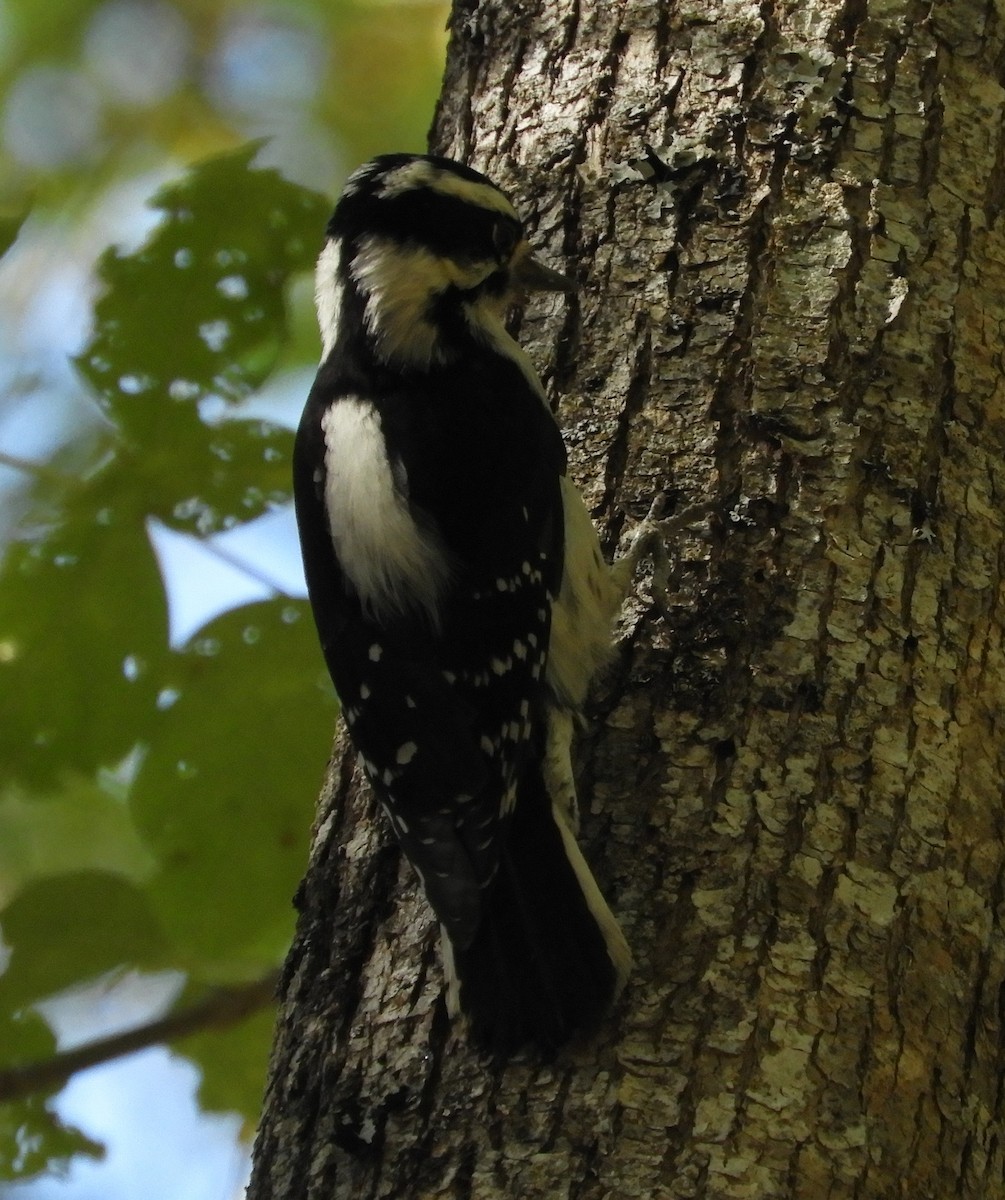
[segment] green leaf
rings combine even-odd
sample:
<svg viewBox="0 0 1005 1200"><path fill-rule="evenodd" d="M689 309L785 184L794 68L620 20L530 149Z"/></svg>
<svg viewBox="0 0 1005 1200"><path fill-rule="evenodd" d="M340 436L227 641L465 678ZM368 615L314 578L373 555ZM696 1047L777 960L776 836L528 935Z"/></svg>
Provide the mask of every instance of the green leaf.
<svg viewBox="0 0 1005 1200"><path fill-rule="evenodd" d="M253 1131L260 1110L276 1014L274 1006L269 1006L228 1029L208 1031L179 1041L175 1047L200 1068L202 1076L199 1091L200 1104L206 1110L239 1113L245 1120L248 1132Z"/></svg>
<svg viewBox="0 0 1005 1200"><path fill-rule="evenodd" d="M40 881L25 888L3 912L4 939L11 948L10 965L0 981L0 1008L9 1013L122 965L163 966L165 941L145 892L119 877L101 871L82 871Z"/></svg>
<svg viewBox="0 0 1005 1200"><path fill-rule="evenodd" d="M280 960L293 931L292 896L304 869L313 807L329 750L335 711L306 604L272 600L231 611L213 622L175 662L177 699L166 714L164 727L145 759L134 786L132 805L138 827L163 868L150 885L151 902L184 967L211 979L242 979Z"/></svg>
<svg viewBox="0 0 1005 1200"><path fill-rule="evenodd" d="M0 216L0 257L6 254L16 240L22 226L30 213L30 209L26 208L20 214L14 215Z"/></svg>
<svg viewBox="0 0 1005 1200"><path fill-rule="evenodd" d="M103 1147L84 1136L79 1130L66 1125L46 1107L46 1094L40 1093L21 1100L0 1104L0 1180L25 1180L46 1170L57 1171L65 1169L73 1155L83 1154L95 1159L103 1156ZM39 1014L30 1011L13 1015L0 1013L0 1061L5 1065L37 1062L50 1058L56 1051L55 1038Z"/></svg>
<svg viewBox="0 0 1005 1200"><path fill-rule="evenodd" d="M162 424L161 415L150 409L153 424L144 433L142 452L128 455L127 464L134 479L141 482L147 512L174 528L204 536L242 523L289 499L291 488L293 436L289 430L258 420L228 420L212 426L205 425L191 406L175 412L169 440L159 440L154 425Z"/></svg>
<svg viewBox="0 0 1005 1200"><path fill-rule="evenodd" d="M287 337L286 285L291 276L313 265L330 204L319 195L283 179L279 172L251 167L258 143L198 165L184 179L162 190L151 203L166 215L145 244L131 255L107 251L99 270L106 292L96 306L95 335L76 363L129 445L129 467L144 495L148 512L172 524L206 534L251 517L290 494L291 433L260 422L216 422L207 435L200 406L209 401L226 406L244 398L270 374Z"/></svg>
<svg viewBox="0 0 1005 1200"><path fill-rule="evenodd" d="M0 798L0 907L11 901L16 893L32 883L80 869L106 871L140 884L151 875L156 864L136 832L128 807L103 787L78 775L66 779L59 790L40 799L12 790Z"/></svg>
<svg viewBox="0 0 1005 1200"><path fill-rule="evenodd" d="M156 699L168 656L166 603L159 573L145 531L144 496L128 486L128 475L110 467L79 487L66 520L45 537L13 546L3 564L0 609L0 776L23 781L28 792L51 791L68 771L87 773L116 764L149 735L158 717Z"/></svg>
<svg viewBox="0 0 1005 1200"><path fill-rule="evenodd" d="M105 253L99 270L107 291L97 305L95 335L78 360L79 368L97 390L108 413L128 430L170 429L176 413L211 395L235 402L263 381L273 366L287 326L284 287L291 274L311 267L321 242L330 202L317 194L283 179L277 171L252 168L250 162L259 148L257 143L197 165L184 179L162 190L151 203L166 215L147 242L133 254Z"/></svg>

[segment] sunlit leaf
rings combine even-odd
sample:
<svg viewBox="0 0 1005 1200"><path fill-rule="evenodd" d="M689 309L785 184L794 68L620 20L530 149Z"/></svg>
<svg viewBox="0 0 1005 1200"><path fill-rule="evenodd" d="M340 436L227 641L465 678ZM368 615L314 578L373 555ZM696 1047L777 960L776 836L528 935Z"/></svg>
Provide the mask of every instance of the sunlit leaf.
<svg viewBox="0 0 1005 1200"><path fill-rule="evenodd" d="M125 256L111 249L102 260L100 274L107 291L96 307L95 335L79 360L80 369L96 387L109 413L129 429L143 411L168 400L183 406L212 395L237 401L262 380L273 364L285 326L284 285L291 274L311 267L320 243L329 204L326 199L284 179L276 171L251 168L257 143L195 166L183 180L162 190L151 203L165 215L147 242L136 252Z"/></svg>
<svg viewBox="0 0 1005 1200"><path fill-rule="evenodd" d="M158 444L152 430L136 472L149 485L143 494L148 513L179 529L207 535L253 518L269 508L289 500L290 493L292 438L290 431L262 421L229 420L183 431L193 412L178 414L174 434L182 440Z"/></svg>
<svg viewBox="0 0 1005 1200"><path fill-rule="evenodd" d="M200 411L209 403L225 405L243 398L271 372L288 333L285 288L290 276L312 265L320 243L330 202L271 171L249 166L259 146L255 144L196 166L182 181L162 190L152 203L165 216L146 243L132 255L109 250L99 269L106 291L97 305L94 337L76 362L131 448L131 466L151 514L206 533L249 517L289 495L290 432L256 422L221 422L206 431Z"/></svg>
<svg viewBox="0 0 1005 1200"><path fill-rule="evenodd" d="M64 780L61 787L42 798L28 797L12 788L0 798L0 909L22 888L50 877L82 869L107 871L138 883L149 877L156 864L134 829L128 806L112 793L117 782L111 777L105 786L77 774Z"/></svg>

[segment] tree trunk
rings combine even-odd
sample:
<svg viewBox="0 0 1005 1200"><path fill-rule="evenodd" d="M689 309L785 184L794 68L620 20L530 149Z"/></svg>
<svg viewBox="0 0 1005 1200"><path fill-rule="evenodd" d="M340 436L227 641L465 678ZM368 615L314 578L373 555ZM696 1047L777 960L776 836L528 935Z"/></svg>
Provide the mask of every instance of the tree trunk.
<svg viewBox="0 0 1005 1200"><path fill-rule="evenodd" d="M679 509L711 501L715 517L671 546L672 571L641 580L625 612L620 655L579 741L585 851L636 953L634 976L607 1028L544 1066L528 1055L503 1065L480 1060L444 1015L434 924L340 744L320 814L288 972L250 1199L416 1197L933 1198L1004 1195L1005 1076L1003 523L1005 458L1002 315L1005 311L1005 8L962 0L614 2L459 0L434 148L480 167L514 195L546 260L579 273L584 287L573 301L553 299L527 313L521 335L558 404L576 476L612 552L663 491Z"/></svg>

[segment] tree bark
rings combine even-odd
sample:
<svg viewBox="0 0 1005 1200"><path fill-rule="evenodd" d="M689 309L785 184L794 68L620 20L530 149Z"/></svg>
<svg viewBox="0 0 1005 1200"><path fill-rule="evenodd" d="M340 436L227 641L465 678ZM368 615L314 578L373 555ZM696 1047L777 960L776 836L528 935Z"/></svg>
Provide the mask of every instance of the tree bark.
<svg viewBox="0 0 1005 1200"><path fill-rule="evenodd" d="M662 492L680 508L711 501L716 517L672 546L672 571L641 580L625 612L619 654L578 745L585 852L633 947L637 965L625 996L602 1034L543 1065L528 1055L503 1065L479 1059L444 1015L434 924L339 742L322 804L287 977L250 1199L370 1197L785 1198L990 1197L1005 1194L1004 582L1005 424L1001 315L1005 310L1005 8L963 0L614 1L458 2L434 148L477 165L513 194L547 260L580 275L578 298L547 301L527 314L520 334L556 399L578 481L612 552Z"/></svg>

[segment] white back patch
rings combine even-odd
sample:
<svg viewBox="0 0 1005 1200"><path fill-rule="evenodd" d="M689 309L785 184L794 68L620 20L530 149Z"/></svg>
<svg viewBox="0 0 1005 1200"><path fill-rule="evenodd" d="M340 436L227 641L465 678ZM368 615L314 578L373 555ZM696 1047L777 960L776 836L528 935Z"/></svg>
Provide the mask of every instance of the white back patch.
<svg viewBox="0 0 1005 1200"><path fill-rule="evenodd" d="M326 360L337 340L341 314L343 284L340 277L341 243L339 239L328 239L317 260L315 275L315 302L322 344L322 363Z"/></svg>
<svg viewBox="0 0 1005 1200"><path fill-rule="evenodd" d="M377 411L372 403L359 397L345 397L326 410L321 422L325 440L325 503L330 531L340 564L358 592L364 610L374 618L391 618L419 610L427 615L434 629L439 623L439 600L449 580L450 566L445 549L434 531L421 529L410 513L407 498L395 480L404 474L399 464L396 471L388 458Z"/></svg>

